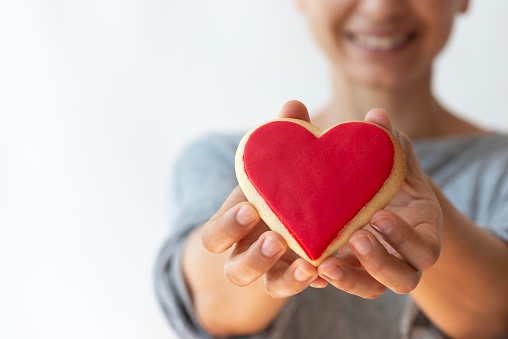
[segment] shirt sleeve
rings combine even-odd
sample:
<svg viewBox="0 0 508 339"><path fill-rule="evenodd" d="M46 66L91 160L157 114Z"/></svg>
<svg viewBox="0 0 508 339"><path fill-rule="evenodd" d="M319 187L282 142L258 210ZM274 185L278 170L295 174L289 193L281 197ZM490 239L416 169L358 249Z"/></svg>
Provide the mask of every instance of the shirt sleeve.
<svg viewBox="0 0 508 339"><path fill-rule="evenodd" d="M506 145L492 154L490 162L482 167L483 180L479 189L482 203L486 202L481 211L479 221L479 225L488 230L506 242L508 242L508 154L506 151Z"/></svg>
<svg viewBox="0 0 508 339"><path fill-rule="evenodd" d="M155 291L159 302L169 322L178 336L182 338L211 338L200 326L195 317L191 300L181 273L180 261L182 248L186 238L193 229L207 221L220 207L232 190L236 187L237 183L234 167L234 156L239 139L216 136L211 136L192 143L182 154L176 164L173 177L171 211L172 219L170 232L159 253L155 267Z"/></svg>

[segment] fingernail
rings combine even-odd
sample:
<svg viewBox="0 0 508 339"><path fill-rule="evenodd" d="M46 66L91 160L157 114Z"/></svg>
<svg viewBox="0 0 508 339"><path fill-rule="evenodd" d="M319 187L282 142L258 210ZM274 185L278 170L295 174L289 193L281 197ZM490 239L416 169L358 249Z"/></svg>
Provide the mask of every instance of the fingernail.
<svg viewBox="0 0 508 339"><path fill-rule="evenodd" d="M283 249L283 245L276 239L270 236L267 236L264 240L261 250L262 254L267 257L273 257Z"/></svg>
<svg viewBox="0 0 508 339"><path fill-rule="evenodd" d="M391 235L394 229L394 226L390 218L386 217L379 217L372 221L371 224L374 229L383 235L387 236Z"/></svg>
<svg viewBox="0 0 508 339"><path fill-rule="evenodd" d="M246 226L248 226L257 221L257 213L254 209L247 205L243 205L238 211L236 215L236 219L239 224Z"/></svg>
<svg viewBox="0 0 508 339"><path fill-rule="evenodd" d="M298 265L294 272L294 275L295 279L301 282L307 281L312 275L301 268Z"/></svg>
<svg viewBox="0 0 508 339"><path fill-rule="evenodd" d="M343 276L344 274L342 269L338 266L334 266L334 267L327 271L321 274L332 280L340 280Z"/></svg>
<svg viewBox="0 0 508 339"><path fill-rule="evenodd" d="M363 235L358 235L360 236L356 236L349 241L349 245L353 247L358 253L363 255L367 254L370 250L371 249L371 245L370 241L367 236Z"/></svg>

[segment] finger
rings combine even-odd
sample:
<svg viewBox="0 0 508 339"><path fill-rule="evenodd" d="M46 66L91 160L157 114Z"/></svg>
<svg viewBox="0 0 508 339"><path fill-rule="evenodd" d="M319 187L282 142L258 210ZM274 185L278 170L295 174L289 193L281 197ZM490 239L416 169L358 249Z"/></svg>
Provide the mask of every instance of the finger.
<svg viewBox="0 0 508 339"><path fill-rule="evenodd" d="M384 110L380 108L374 108L367 113L365 117L365 121L372 122L377 124L383 127L392 132L401 144L405 152L406 158L409 154L407 153L412 153L412 144L409 138L404 134L399 132L392 124L389 117L388 113Z"/></svg>
<svg viewBox="0 0 508 339"><path fill-rule="evenodd" d="M412 144L409 138L405 135L399 132L392 124L389 117L388 113L384 110L380 108L374 108L369 111L366 115L364 121L375 123L383 127L392 132L399 141L402 146L405 154L408 159L412 158Z"/></svg>
<svg viewBox="0 0 508 339"><path fill-rule="evenodd" d="M365 270L354 266L349 263L349 259L345 258L342 253L336 256L327 258L318 268L319 275L337 288L344 291L364 298L373 299L378 297L385 292L386 287L375 279Z"/></svg>
<svg viewBox="0 0 508 339"><path fill-rule="evenodd" d="M310 117L307 109L305 105L299 101L295 100L294 100L287 102L282 108L278 117L281 118L291 118L303 120L310 123Z"/></svg>
<svg viewBox="0 0 508 339"><path fill-rule="evenodd" d="M224 271L227 279L235 285L240 286L245 286L250 284L267 272L279 259L283 255L287 248L285 241L280 235L272 231L267 231L260 236L258 240L253 243L246 249L242 246L236 246L225 264Z"/></svg>
<svg viewBox="0 0 508 339"><path fill-rule="evenodd" d="M216 216L205 223L202 229L201 239L204 247L209 251L213 253L221 253L225 251L248 234L259 221L260 219L259 215L255 209L250 203L243 202L238 204L221 215Z"/></svg>
<svg viewBox="0 0 508 339"><path fill-rule="evenodd" d="M349 247L347 243L339 250L339 253L335 257L339 258L347 263L353 267L360 268L362 267L361 264L358 259L354 253Z"/></svg>
<svg viewBox="0 0 508 339"><path fill-rule="evenodd" d="M375 123L383 127L392 132L399 141L404 149L407 157L409 151L412 151L412 147L409 147L409 150L405 146L412 146L410 139L406 136L398 131L392 124L388 114L386 111L380 108L374 108L369 111L366 115L364 121Z"/></svg>
<svg viewBox="0 0 508 339"><path fill-rule="evenodd" d="M375 109L372 109L367 113L365 117L365 121L372 122L382 126L390 131L393 131L393 127L386 111L382 109L378 108L373 108Z"/></svg>
<svg viewBox="0 0 508 339"><path fill-rule="evenodd" d="M310 285L311 287L316 288L323 288L329 285L328 281L327 281L321 277L318 276Z"/></svg>
<svg viewBox="0 0 508 339"><path fill-rule="evenodd" d="M317 269L303 259L299 258L290 264L285 261L279 261L269 270L265 276L265 287L267 292L274 298L286 298L301 292L302 291L318 278ZM318 281L318 285L322 285L322 281Z"/></svg>
<svg viewBox="0 0 508 339"><path fill-rule="evenodd" d="M417 270L426 270L435 264L439 257L441 245L439 234L439 230L433 225L426 223L420 224L413 228L408 222L396 214L387 210L377 211L372 217L370 224L378 233L382 235L384 240L389 244L412 266Z"/></svg>
<svg viewBox="0 0 508 339"><path fill-rule="evenodd" d="M364 230L358 230L352 234L348 241L349 245L366 271L375 279L395 292L401 294L410 293L418 284L421 277L421 273L406 262L391 255L387 251L371 232Z"/></svg>
<svg viewBox="0 0 508 339"><path fill-rule="evenodd" d="M399 141L404 151L407 162L407 169L408 173L412 176L422 177L424 172L416 155L414 151L411 139L406 135L397 130L391 123L390 119L386 111L382 109L378 108L374 108L367 113L365 117L365 121L372 122L382 126L392 132L396 137Z"/></svg>
<svg viewBox="0 0 508 339"><path fill-rule="evenodd" d="M211 219L216 219L220 217L225 213L235 206L242 202L248 202L248 200L245 196L242 190L239 186L236 186L225 201L221 207L214 215Z"/></svg>

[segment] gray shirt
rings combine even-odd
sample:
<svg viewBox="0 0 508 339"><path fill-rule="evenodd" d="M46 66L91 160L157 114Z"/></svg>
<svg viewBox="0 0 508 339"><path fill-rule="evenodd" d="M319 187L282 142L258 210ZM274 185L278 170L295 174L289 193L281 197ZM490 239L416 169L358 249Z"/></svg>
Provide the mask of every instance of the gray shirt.
<svg viewBox="0 0 508 339"><path fill-rule="evenodd" d="M241 135L213 135L194 142L184 151L176 165L174 176L172 211L173 217L170 233L159 254L155 269L155 288L160 304L176 333L182 338L211 338L200 326L195 317L191 300L182 277L180 266L181 249L186 237L193 228L206 222L220 207L229 194L237 184L234 167L234 157ZM323 289L309 288L291 299L268 329L249 338L355 338L443 338L441 334L419 310L408 295L398 295L389 290L376 300L368 300L357 297L330 286ZM426 172L459 210L481 226L508 242L508 135L492 133L481 136L421 140L414 142L415 150Z"/></svg>

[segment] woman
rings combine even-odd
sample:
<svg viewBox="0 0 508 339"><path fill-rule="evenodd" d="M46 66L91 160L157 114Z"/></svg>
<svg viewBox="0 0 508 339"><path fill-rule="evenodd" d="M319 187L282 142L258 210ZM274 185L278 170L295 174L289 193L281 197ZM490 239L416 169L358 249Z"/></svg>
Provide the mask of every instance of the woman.
<svg viewBox="0 0 508 339"><path fill-rule="evenodd" d="M234 170L234 152L241 136L215 136L199 141L190 147L177 166L176 196L179 208L173 232L160 255L157 268L157 290L161 303L176 331L183 337L236 336L287 338L340 338L452 337L491 338L508 337L508 178L508 137L486 131L463 120L440 106L431 92L432 63L447 41L455 16L467 10L467 0L297 0L298 6L307 17L316 39L329 59L334 87L334 97L327 109L314 117L311 122L323 130L342 121L366 119L394 130L403 144L407 160L407 177L401 190L386 208L374 214L368 226L355 232L341 251L315 268L293 253L278 234L269 230L237 186ZM306 107L293 100L284 106L279 116L310 120Z"/></svg>

